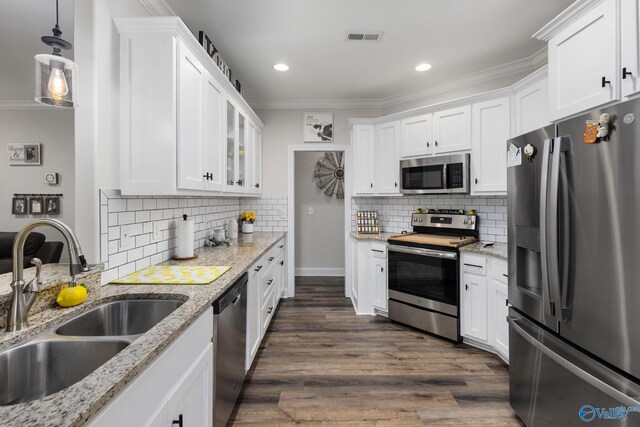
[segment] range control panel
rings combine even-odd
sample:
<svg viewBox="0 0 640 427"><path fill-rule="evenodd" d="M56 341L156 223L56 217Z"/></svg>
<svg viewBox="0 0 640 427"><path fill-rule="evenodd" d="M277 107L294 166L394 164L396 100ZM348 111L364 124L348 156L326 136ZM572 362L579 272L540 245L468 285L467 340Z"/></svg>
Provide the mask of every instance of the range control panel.
<svg viewBox="0 0 640 427"><path fill-rule="evenodd" d="M462 213L449 214L435 213L413 213L411 223L412 227L436 227L466 230L477 230L477 215L469 215Z"/></svg>

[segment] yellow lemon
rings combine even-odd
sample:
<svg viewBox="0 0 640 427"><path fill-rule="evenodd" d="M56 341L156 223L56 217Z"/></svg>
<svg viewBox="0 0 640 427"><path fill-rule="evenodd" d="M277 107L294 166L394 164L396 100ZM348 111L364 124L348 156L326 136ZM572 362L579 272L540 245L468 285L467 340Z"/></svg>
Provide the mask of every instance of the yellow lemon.
<svg viewBox="0 0 640 427"><path fill-rule="evenodd" d="M62 288L58 294L56 301L60 306L65 307L70 307L81 304L86 300L87 296L87 288L83 285L78 285L74 287L66 287Z"/></svg>

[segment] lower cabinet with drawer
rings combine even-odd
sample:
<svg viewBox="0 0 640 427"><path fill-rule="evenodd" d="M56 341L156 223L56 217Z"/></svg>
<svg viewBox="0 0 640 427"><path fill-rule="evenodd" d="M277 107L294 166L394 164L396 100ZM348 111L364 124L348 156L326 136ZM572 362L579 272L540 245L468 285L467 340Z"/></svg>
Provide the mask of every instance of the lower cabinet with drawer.
<svg viewBox="0 0 640 427"><path fill-rule="evenodd" d="M286 274L284 273L286 268L285 239L283 238L261 257L249 270L249 280L247 294L247 328L246 363L245 370L249 370L258 351L261 342L273 317L279 301L286 288Z"/></svg>
<svg viewBox="0 0 640 427"><path fill-rule="evenodd" d="M461 285L460 300L461 332L464 342L486 350L492 351L508 362L508 329L507 316L508 312L507 301L508 290L507 281L507 262L494 257L475 254L463 253L461 257Z"/></svg>

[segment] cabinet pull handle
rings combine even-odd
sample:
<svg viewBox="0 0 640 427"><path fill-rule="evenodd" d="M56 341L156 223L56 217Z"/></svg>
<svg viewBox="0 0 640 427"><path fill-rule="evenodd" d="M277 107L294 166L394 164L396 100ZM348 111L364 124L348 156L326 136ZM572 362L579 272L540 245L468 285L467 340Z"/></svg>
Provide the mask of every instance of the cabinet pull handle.
<svg viewBox="0 0 640 427"><path fill-rule="evenodd" d="M239 180L235 182L240 186L244 185L243 184L243 180Z"/></svg>
<svg viewBox="0 0 640 427"><path fill-rule="evenodd" d="M206 173L206 174L202 176L207 180L212 180L213 178L213 174L211 173Z"/></svg>
<svg viewBox="0 0 640 427"><path fill-rule="evenodd" d="M255 272L259 272L261 270L262 266L263 265L261 265L257 266L254 270Z"/></svg>
<svg viewBox="0 0 640 427"><path fill-rule="evenodd" d="M279 247L280 249L284 248L284 245L280 245Z"/></svg>
<svg viewBox="0 0 640 427"><path fill-rule="evenodd" d="M269 257L268 261L270 262L274 260L274 257Z"/></svg>
<svg viewBox="0 0 640 427"><path fill-rule="evenodd" d="M627 69L625 66L622 71L622 79L626 79L628 75L629 76L631 76L634 74L631 72L627 71Z"/></svg>
<svg viewBox="0 0 640 427"><path fill-rule="evenodd" d="M373 252L384 253L384 251L382 250L375 249L371 249Z"/></svg>
<svg viewBox="0 0 640 427"><path fill-rule="evenodd" d="M273 307L270 307L267 312L268 314L272 314L271 313L273 309Z"/></svg>
<svg viewBox="0 0 640 427"><path fill-rule="evenodd" d="M270 279L267 283L267 287L271 285L274 279Z"/></svg>
<svg viewBox="0 0 640 427"><path fill-rule="evenodd" d="M381 268L381 272L384 272L384 268L382 266Z"/></svg>
<svg viewBox="0 0 640 427"><path fill-rule="evenodd" d="M398 183L396 182L394 183L396 188L398 187Z"/></svg>
<svg viewBox="0 0 640 427"><path fill-rule="evenodd" d="M501 274L506 278L510 277L508 275L508 274Z"/></svg>
<svg viewBox="0 0 640 427"><path fill-rule="evenodd" d="M178 419L172 421L172 425L178 424L178 427L183 427L183 415L181 414L179 414Z"/></svg>
<svg viewBox="0 0 640 427"><path fill-rule="evenodd" d="M605 76L603 76L602 79L602 88L605 88L607 84L609 84L612 82L608 80L607 81Z"/></svg>
<svg viewBox="0 0 640 427"><path fill-rule="evenodd" d="M505 299L505 305L508 306L509 304L508 299Z"/></svg>
<svg viewBox="0 0 640 427"><path fill-rule="evenodd" d="M373 188L373 183L372 184L371 182L370 187Z"/></svg>
<svg viewBox="0 0 640 427"><path fill-rule="evenodd" d="M479 179L475 178L475 184L478 184L478 180Z"/></svg>
<svg viewBox="0 0 640 427"><path fill-rule="evenodd" d="M438 141L435 141L435 146L438 146Z"/></svg>
<svg viewBox="0 0 640 427"><path fill-rule="evenodd" d="M468 284L465 284L465 289L467 292L469 288Z"/></svg>
<svg viewBox="0 0 640 427"><path fill-rule="evenodd" d="M483 266L474 264L464 263L465 266L467 266L479 268L483 268Z"/></svg>
<svg viewBox="0 0 640 427"><path fill-rule="evenodd" d="M260 188L260 184L258 183L257 182L254 186L256 187L254 188Z"/></svg>
<svg viewBox="0 0 640 427"><path fill-rule="evenodd" d="M427 140L427 145L426 143L427 147L430 147L430 144Z"/></svg>
<svg viewBox="0 0 640 427"><path fill-rule="evenodd" d="M280 265L283 266L284 264L284 260L280 262Z"/></svg>

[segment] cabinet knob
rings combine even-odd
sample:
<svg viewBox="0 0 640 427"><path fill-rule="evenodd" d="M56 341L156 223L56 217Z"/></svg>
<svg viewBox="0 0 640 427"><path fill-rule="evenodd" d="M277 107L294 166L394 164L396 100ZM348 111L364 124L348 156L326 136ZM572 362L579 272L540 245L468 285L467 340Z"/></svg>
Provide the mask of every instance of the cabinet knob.
<svg viewBox="0 0 640 427"><path fill-rule="evenodd" d="M280 264L282 267L284 265L284 261L281 261Z"/></svg>
<svg viewBox="0 0 640 427"><path fill-rule="evenodd" d="M398 187L398 183L396 181L394 184L396 188Z"/></svg>
<svg viewBox="0 0 640 427"><path fill-rule="evenodd" d="M438 146L438 141L435 141L435 146Z"/></svg>
<svg viewBox="0 0 640 427"><path fill-rule="evenodd" d="M178 424L178 427L183 427L183 415L181 414L179 414L178 419L172 421L172 425Z"/></svg>
<svg viewBox="0 0 640 427"><path fill-rule="evenodd" d="M381 272L384 272L384 268L382 266L381 268Z"/></svg>
<svg viewBox="0 0 640 427"><path fill-rule="evenodd" d="M430 147L430 143L428 141L426 145L428 146L426 147Z"/></svg>
<svg viewBox="0 0 640 427"><path fill-rule="evenodd" d="M601 83L602 84L602 88L605 88L607 84L611 84L611 81L607 80L603 75Z"/></svg>
<svg viewBox="0 0 640 427"><path fill-rule="evenodd" d="M371 182L370 187L373 188L373 183L372 184Z"/></svg>
<svg viewBox="0 0 640 427"><path fill-rule="evenodd" d="M475 184L478 184L478 180L479 179L475 178Z"/></svg>
<svg viewBox="0 0 640 427"><path fill-rule="evenodd" d="M254 188L260 188L260 184L258 183L257 182L254 186L256 187Z"/></svg>
<svg viewBox="0 0 640 427"><path fill-rule="evenodd" d="M629 76L631 76L634 74L631 72L627 71L627 69L625 66L622 70L622 79L626 79L628 75Z"/></svg>
<svg viewBox="0 0 640 427"><path fill-rule="evenodd" d="M465 284L465 290L469 291L468 290L469 288L468 284Z"/></svg>

